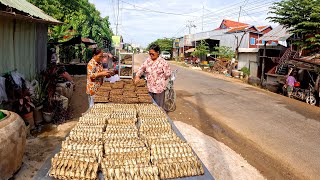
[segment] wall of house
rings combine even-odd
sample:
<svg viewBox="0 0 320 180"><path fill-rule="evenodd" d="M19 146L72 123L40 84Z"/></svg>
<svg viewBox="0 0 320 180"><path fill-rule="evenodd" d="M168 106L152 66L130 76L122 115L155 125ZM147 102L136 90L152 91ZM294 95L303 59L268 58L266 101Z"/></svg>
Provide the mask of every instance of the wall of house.
<svg viewBox="0 0 320 180"><path fill-rule="evenodd" d="M249 48L256 48L259 46L256 45L258 41L257 40L259 37L259 35L255 33L251 33L249 34L249 38L248 45L249 43Z"/></svg>
<svg viewBox="0 0 320 180"><path fill-rule="evenodd" d="M233 33L225 34L222 36L219 37L221 38L217 40L220 40L220 46L224 46L231 47L233 51L234 50L236 49L237 43L235 36L237 36L240 42L241 36L243 36L243 38L239 47L240 48L248 48L249 34L249 33L244 34L243 32L240 33Z"/></svg>
<svg viewBox="0 0 320 180"><path fill-rule="evenodd" d="M45 69L47 64L47 32L48 28L46 24L42 24L22 21L18 20L5 18L0 16L0 73L5 73L16 69L20 73L24 74L27 79L33 79L36 73L41 71Z"/></svg>
<svg viewBox="0 0 320 180"><path fill-rule="evenodd" d="M0 45L0 73L5 73L17 69L17 71L23 74L29 79L33 78L36 72L36 60L35 62L36 52L35 48L36 46L36 24L28 22L24 22L19 20L8 19L0 16L0 40L1 38Z"/></svg>
<svg viewBox="0 0 320 180"><path fill-rule="evenodd" d="M257 77L258 71L258 63L259 57L258 53L239 53L238 62L238 68L239 70L244 67L247 67L250 71L250 76L252 76Z"/></svg>

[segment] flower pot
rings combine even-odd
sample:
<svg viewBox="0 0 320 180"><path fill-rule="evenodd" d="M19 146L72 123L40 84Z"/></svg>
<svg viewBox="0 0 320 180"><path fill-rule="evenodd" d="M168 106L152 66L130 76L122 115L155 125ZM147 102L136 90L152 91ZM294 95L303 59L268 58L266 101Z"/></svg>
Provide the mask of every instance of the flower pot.
<svg viewBox="0 0 320 180"><path fill-rule="evenodd" d="M35 108L34 111L34 121L36 125L40 124L43 120L43 116L42 111L43 106L42 105L40 106Z"/></svg>
<svg viewBox="0 0 320 180"><path fill-rule="evenodd" d="M31 129L33 129L35 126L34 122L33 111L30 112L26 114L22 115L22 117L24 120L25 121L29 123Z"/></svg>
<svg viewBox="0 0 320 180"><path fill-rule="evenodd" d="M46 122L51 122L53 118L54 113L52 112L43 112L43 118L45 121Z"/></svg>

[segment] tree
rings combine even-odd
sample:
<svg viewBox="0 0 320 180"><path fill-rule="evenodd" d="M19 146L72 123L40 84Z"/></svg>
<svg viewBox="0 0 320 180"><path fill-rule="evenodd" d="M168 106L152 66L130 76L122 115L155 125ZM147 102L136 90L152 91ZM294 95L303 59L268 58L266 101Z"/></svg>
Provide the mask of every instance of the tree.
<svg viewBox="0 0 320 180"><path fill-rule="evenodd" d="M80 35L83 37L88 37L94 40L98 43L98 46L102 47L104 42L111 42L112 31L110 27L109 17L100 18L100 12L96 9L94 5L87 0L27 0L30 2L44 11L44 12L65 24L58 26L49 27L49 38L55 41L59 41L63 40L63 37L67 35L71 37L76 35ZM71 31L67 30L74 29Z"/></svg>
<svg viewBox="0 0 320 180"><path fill-rule="evenodd" d="M212 54L218 56L220 58L224 58L228 60L230 60L234 57L235 53L234 50L233 52L231 47L222 46L218 46L214 48L216 50L211 53Z"/></svg>
<svg viewBox="0 0 320 180"><path fill-rule="evenodd" d="M208 43L203 40L202 39L199 45L198 44L194 52L191 53L192 57L193 56L199 57L202 60L204 60L206 56L209 52L209 48Z"/></svg>
<svg viewBox="0 0 320 180"><path fill-rule="evenodd" d="M273 22L275 22L285 26L291 32L300 36L302 38L297 40L295 43L301 47L301 49L318 50L320 49L320 0L283 0L280 2L275 2L271 8L270 12L276 16L267 17Z"/></svg>
<svg viewBox="0 0 320 180"><path fill-rule="evenodd" d="M157 39L157 40L153 42L148 45L148 50L150 46L150 45L155 44L156 44L160 47L161 51L167 51L171 52L173 45L173 39L171 38L164 38L162 39Z"/></svg>

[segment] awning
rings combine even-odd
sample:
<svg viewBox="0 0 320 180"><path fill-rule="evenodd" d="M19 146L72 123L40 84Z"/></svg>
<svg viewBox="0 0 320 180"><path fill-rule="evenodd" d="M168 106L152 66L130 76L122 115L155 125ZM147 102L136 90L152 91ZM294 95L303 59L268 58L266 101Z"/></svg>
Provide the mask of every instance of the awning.
<svg viewBox="0 0 320 180"><path fill-rule="evenodd" d="M186 49L185 53L190 53L195 51L195 48L191 48L187 50Z"/></svg>
<svg viewBox="0 0 320 180"><path fill-rule="evenodd" d="M81 44L82 43L86 45L91 45L98 44L95 41L89 38L83 38L79 35L77 36L76 36L72 38L67 41L59 42L49 42L49 44L53 44L57 45L59 44L68 46L69 45Z"/></svg>
<svg viewBox="0 0 320 180"><path fill-rule="evenodd" d="M259 52L259 48L239 48L238 51L240 53L255 53Z"/></svg>

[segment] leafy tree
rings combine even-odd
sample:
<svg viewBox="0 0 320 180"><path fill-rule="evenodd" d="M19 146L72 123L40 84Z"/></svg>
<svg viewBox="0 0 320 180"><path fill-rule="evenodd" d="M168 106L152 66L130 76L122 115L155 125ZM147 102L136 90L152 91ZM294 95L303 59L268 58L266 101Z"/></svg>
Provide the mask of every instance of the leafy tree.
<svg viewBox="0 0 320 180"><path fill-rule="evenodd" d="M271 21L276 22L284 26L289 29L289 31L302 37L296 41L296 44L300 46L303 49L308 49L319 50L320 48L320 0L283 0L280 2L275 2L271 9L269 13L275 14L275 16L268 17Z"/></svg>
<svg viewBox="0 0 320 180"><path fill-rule="evenodd" d="M147 49L149 49L150 45L155 44L156 44L160 47L161 51L167 51L171 52L173 44L173 39L171 38L165 38L161 39L158 39L155 41L149 44Z"/></svg>
<svg viewBox="0 0 320 180"><path fill-rule="evenodd" d="M103 46L105 40L106 41L111 42L112 31L110 25L109 18L107 17L104 18L100 17L100 12L96 9L94 5L87 0L27 0L38 7L44 11L44 12L65 24L58 26L49 27L49 38L55 41L59 41L63 40L63 37L68 36L80 35L83 37L88 37L94 40L98 43L98 46ZM73 29L73 32L68 30Z"/></svg>
<svg viewBox="0 0 320 180"><path fill-rule="evenodd" d="M224 58L230 60L234 57L235 53L232 49L231 47L222 46L218 46L214 48L216 50L211 53L212 54L218 56L220 58Z"/></svg>
<svg viewBox="0 0 320 180"><path fill-rule="evenodd" d="M209 48L208 43L203 40L201 40L200 44L198 44L194 52L191 53L192 56L198 57L202 60L204 60L206 56L209 52Z"/></svg>

